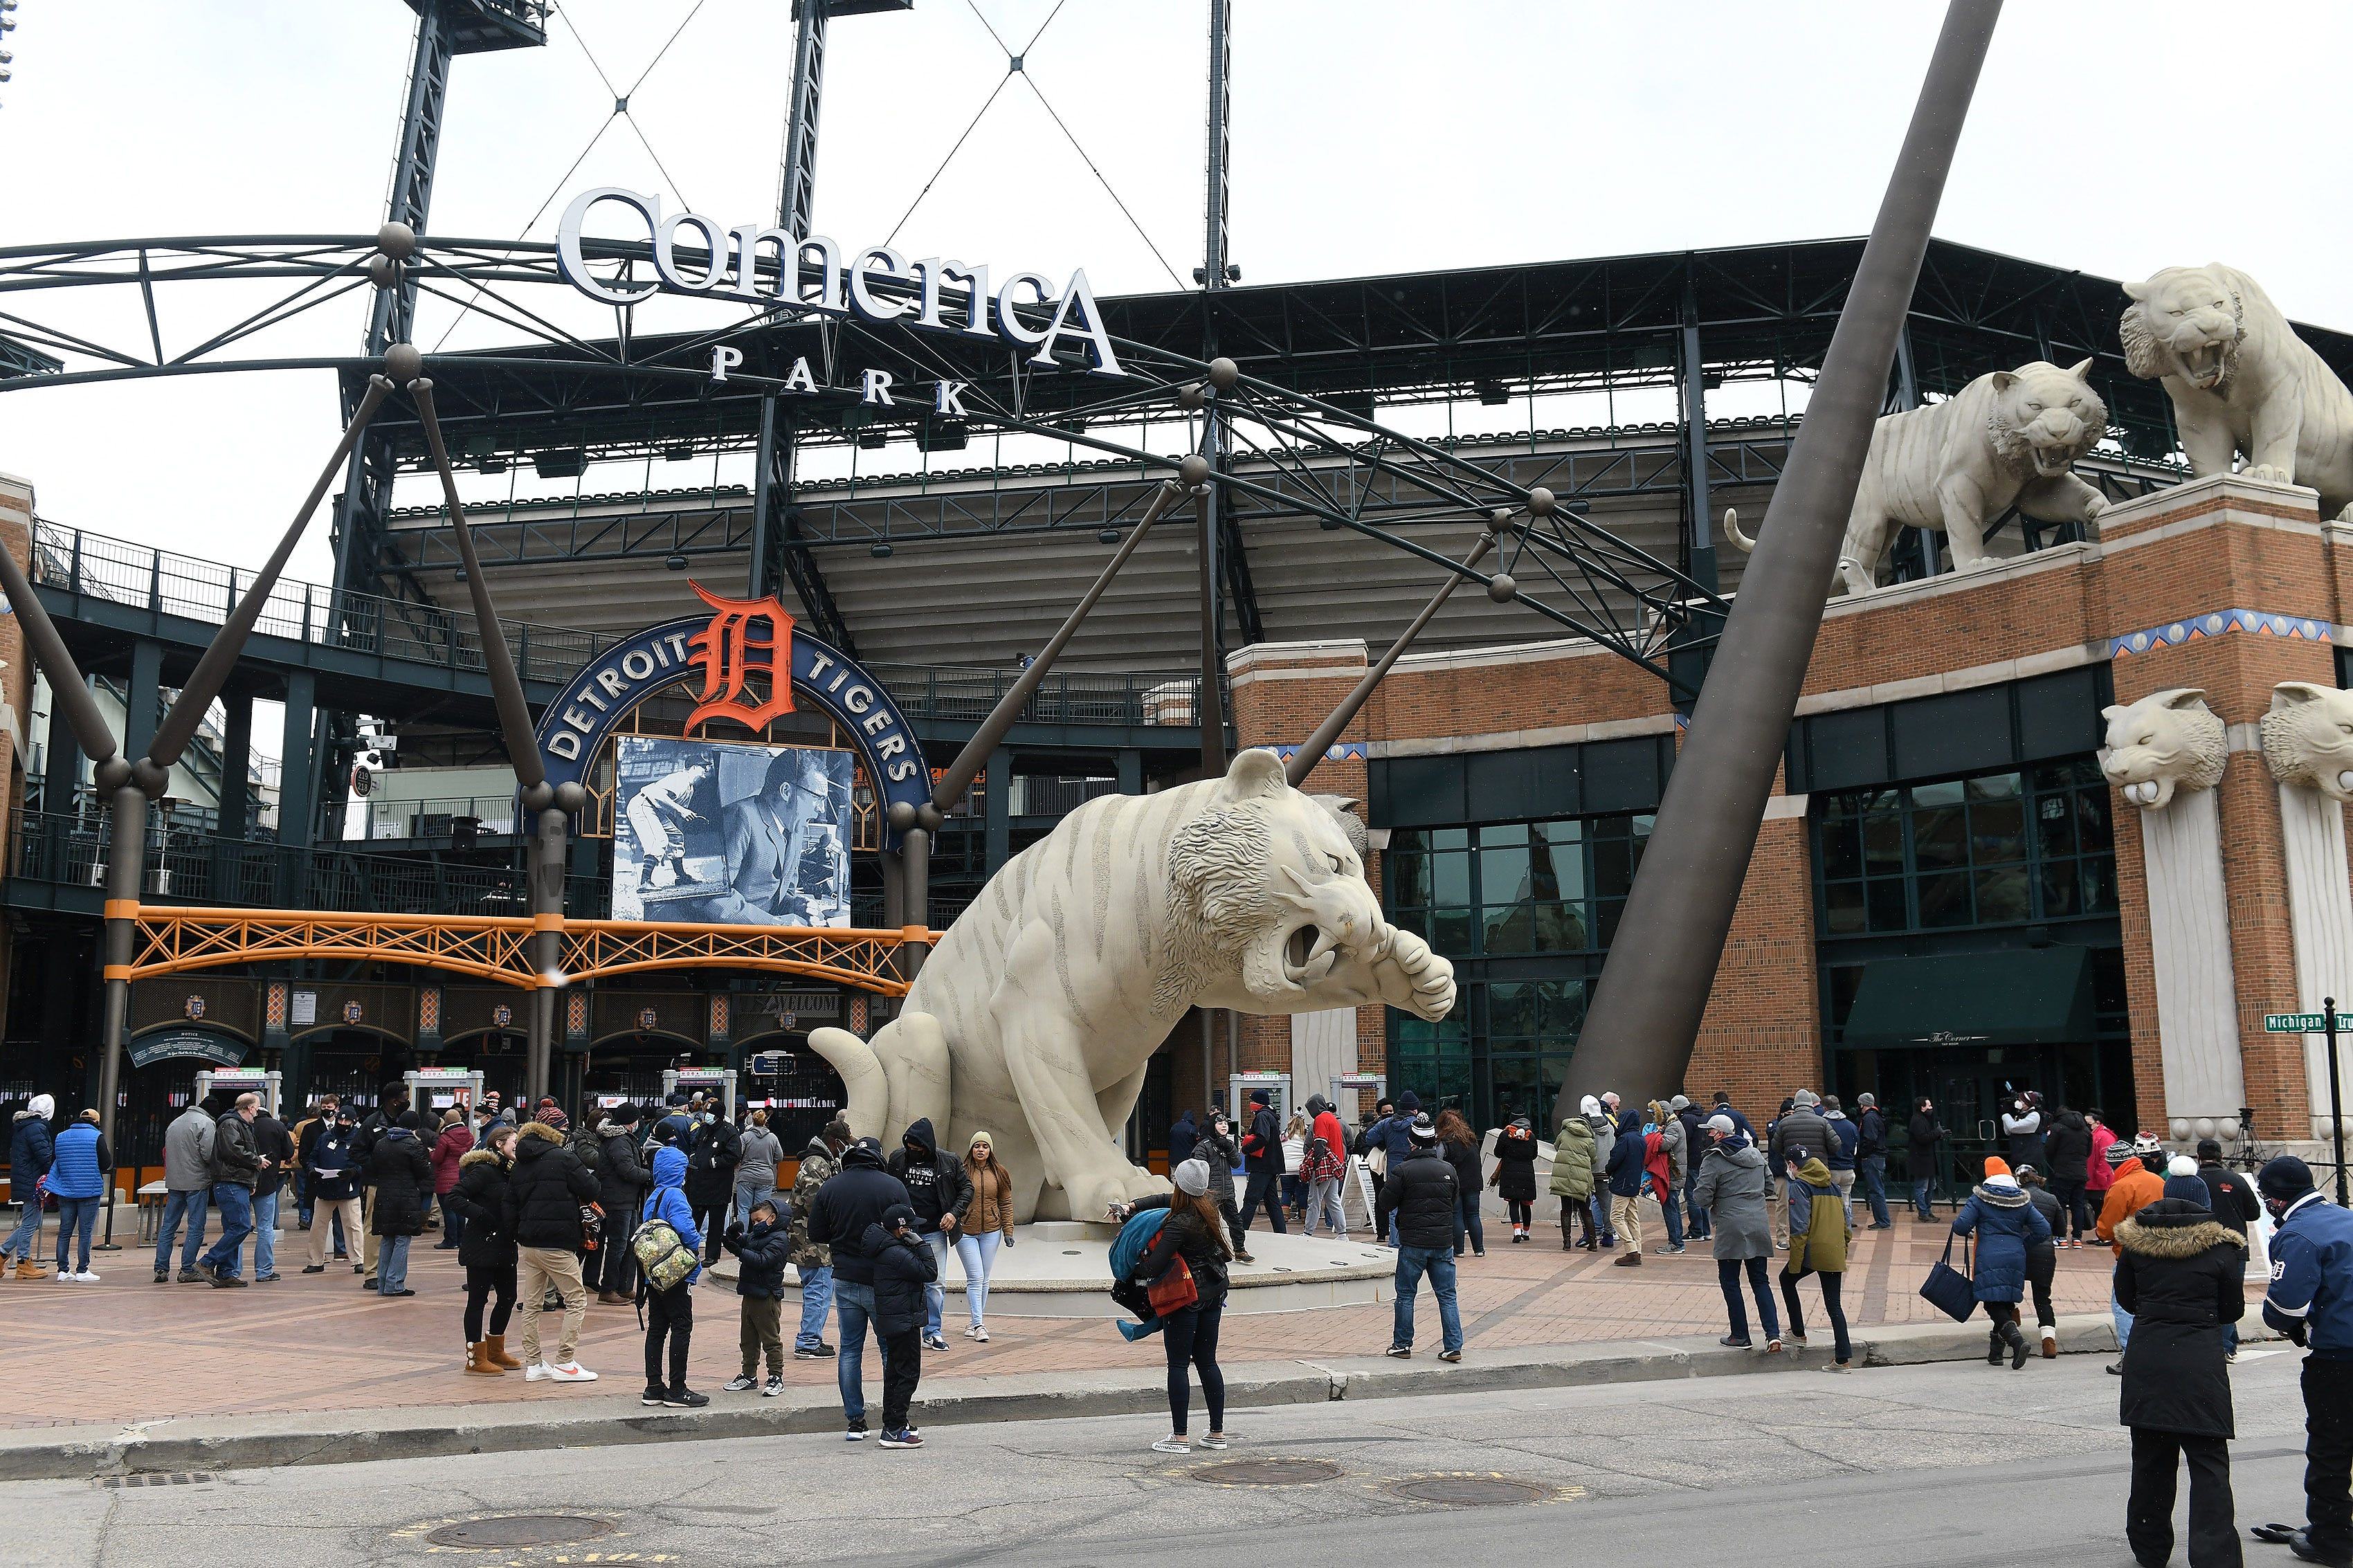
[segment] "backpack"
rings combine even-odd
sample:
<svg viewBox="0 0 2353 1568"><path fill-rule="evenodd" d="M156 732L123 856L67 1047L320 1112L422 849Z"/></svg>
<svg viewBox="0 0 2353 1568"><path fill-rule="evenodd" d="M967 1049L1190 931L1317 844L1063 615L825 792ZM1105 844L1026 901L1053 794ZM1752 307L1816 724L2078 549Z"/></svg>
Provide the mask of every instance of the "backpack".
<svg viewBox="0 0 2353 1568"><path fill-rule="evenodd" d="M1149 1322L1156 1317L1150 1303L1146 1288L1136 1283L1132 1276L1169 1215L1165 1207L1140 1211L1124 1222L1110 1251L1112 1276L1110 1293L1113 1302L1140 1321Z"/></svg>
<svg viewBox="0 0 2353 1568"><path fill-rule="evenodd" d="M575 1128L568 1141L572 1152L586 1169L593 1173L598 1170L601 1161L602 1140L592 1131L585 1128Z"/></svg>
<svg viewBox="0 0 2353 1568"><path fill-rule="evenodd" d="M601 1248L605 1214L600 1204L591 1202L579 1205L582 1230L581 1250L584 1254L594 1253Z"/></svg>
<svg viewBox="0 0 2353 1568"><path fill-rule="evenodd" d="M698 1266L699 1258L687 1247L679 1233L670 1222L658 1216L645 1220L631 1237L630 1246L649 1289L666 1291L684 1282Z"/></svg>

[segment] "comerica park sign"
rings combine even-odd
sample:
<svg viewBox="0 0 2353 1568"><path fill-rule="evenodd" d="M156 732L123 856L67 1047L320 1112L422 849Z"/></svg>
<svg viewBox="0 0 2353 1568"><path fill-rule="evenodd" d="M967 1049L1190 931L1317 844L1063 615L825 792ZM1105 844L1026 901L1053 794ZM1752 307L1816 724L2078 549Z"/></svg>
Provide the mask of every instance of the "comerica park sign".
<svg viewBox="0 0 2353 1568"><path fill-rule="evenodd" d="M847 252L830 237L816 235L797 239L783 229L750 223L730 226L691 211L664 216L659 195L600 186L579 194L565 210L558 229L558 264L565 279L599 303L626 308L659 293L728 300L824 316L904 325L934 332L1000 340L1040 366L1060 366L1055 351L1068 340L1083 354L1091 374L1124 376L1083 270L1074 270L1058 292L1050 277L1033 271L1015 271L994 284L989 266L935 257L911 259L885 244ZM600 279L589 271L582 228L590 212L603 203L633 212L648 232L656 279L643 282ZM681 230L692 236L683 256L679 247Z"/></svg>

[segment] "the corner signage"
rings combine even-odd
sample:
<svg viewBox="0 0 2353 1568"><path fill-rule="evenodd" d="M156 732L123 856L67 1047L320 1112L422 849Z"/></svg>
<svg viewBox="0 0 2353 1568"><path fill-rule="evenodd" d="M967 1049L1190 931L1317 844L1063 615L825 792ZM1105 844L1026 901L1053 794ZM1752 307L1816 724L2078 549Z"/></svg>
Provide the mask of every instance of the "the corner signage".
<svg viewBox="0 0 2353 1568"><path fill-rule="evenodd" d="M691 211L664 216L659 195L600 186L579 194L565 209L558 227L558 265L565 280L598 303L626 308L659 293L728 299L788 311L902 325L934 332L1000 340L1044 368L1060 366L1055 352L1066 342L1081 352L1092 374L1124 375L1083 270L1074 270L1057 292L1053 279L1034 271L1015 271L994 284L989 266L935 257L911 259L885 244L846 253L832 238L815 235L797 241L785 230L748 223L729 226ZM626 283L594 277L584 254L582 227L591 209L607 203L628 208L646 226L656 279ZM690 231L695 250L682 266L677 240L680 229Z"/></svg>
<svg viewBox="0 0 2353 1568"><path fill-rule="evenodd" d="M2265 1015L2265 1028L2267 1033L2317 1033L2325 1031L2328 1026L2327 1016L2318 1012L2287 1015ZM2353 1034L2353 1014L2340 1012L2336 1016L2335 1026L2339 1032Z"/></svg>
<svg viewBox="0 0 2353 1568"><path fill-rule="evenodd" d="M796 698L806 699L834 720L857 745L884 814L884 847L894 847L900 835L888 826L888 807L902 801L915 808L930 801L931 781L915 732L881 684L839 651L795 629L794 619L773 595L753 601L723 598L693 584L712 612L653 626L612 647L584 668L545 710L535 736L550 784L587 783L588 769L615 726L644 700L676 681L699 679L689 729L713 717L735 720L757 735L773 718L794 711ZM766 682L766 697L749 679L755 675ZM779 669L790 671L788 681L775 679Z"/></svg>

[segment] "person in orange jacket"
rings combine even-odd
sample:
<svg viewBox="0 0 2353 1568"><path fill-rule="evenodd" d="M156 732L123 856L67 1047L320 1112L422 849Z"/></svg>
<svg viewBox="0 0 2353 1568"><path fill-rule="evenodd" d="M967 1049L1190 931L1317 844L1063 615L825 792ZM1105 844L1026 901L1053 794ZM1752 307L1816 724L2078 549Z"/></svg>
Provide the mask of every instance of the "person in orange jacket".
<svg viewBox="0 0 2353 1568"><path fill-rule="evenodd" d="M2106 1155L2115 1176L2106 1193L2095 1229L2099 1239L2111 1245L2112 1252L2120 1259L2123 1250L2116 1239L2116 1227L2142 1208L2163 1198L2166 1154L2154 1134L2144 1132L2128 1145L2120 1137L2109 1144ZM2130 1334L2133 1321L2112 1289L2112 1318L2119 1347L2119 1359L2106 1368L2111 1374L2122 1376L2122 1352Z"/></svg>

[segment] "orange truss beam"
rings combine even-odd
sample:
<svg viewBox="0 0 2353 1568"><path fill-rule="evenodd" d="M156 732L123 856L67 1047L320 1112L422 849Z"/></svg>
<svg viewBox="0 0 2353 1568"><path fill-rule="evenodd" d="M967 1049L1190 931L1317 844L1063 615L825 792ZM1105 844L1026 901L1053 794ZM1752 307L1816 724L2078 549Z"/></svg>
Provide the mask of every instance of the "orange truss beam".
<svg viewBox="0 0 2353 1568"><path fill-rule="evenodd" d="M936 942L938 933L918 926L898 931L755 926L702 926L568 919L562 923L561 974L543 977L533 966L530 944L534 924L529 916L381 915L373 913L140 906L131 964L107 967L105 977L134 980L203 968L304 958L396 963L463 974L525 989L646 971L717 967L757 969L830 981L884 995L903 996L909 983L896 973L896 951L904 942Z"/></svg>

